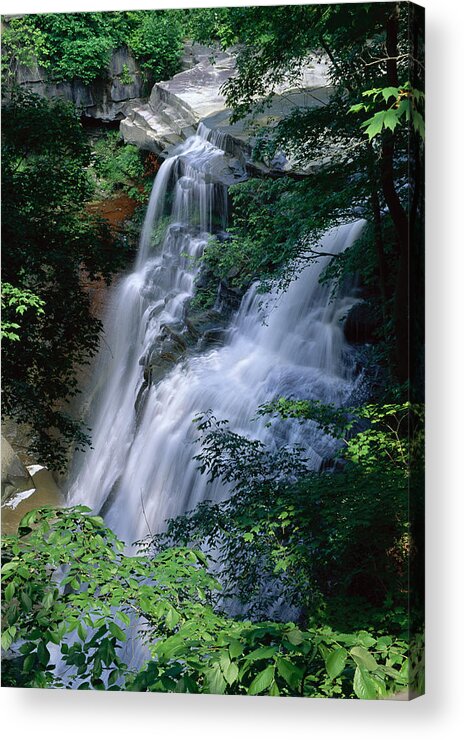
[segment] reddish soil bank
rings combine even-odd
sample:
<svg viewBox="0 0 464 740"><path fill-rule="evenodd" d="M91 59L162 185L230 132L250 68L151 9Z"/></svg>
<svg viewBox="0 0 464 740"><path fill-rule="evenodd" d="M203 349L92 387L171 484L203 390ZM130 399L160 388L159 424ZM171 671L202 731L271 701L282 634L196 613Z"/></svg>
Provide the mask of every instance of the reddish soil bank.
<svg viewBox="0 0 464 740"><path fill-rule="evenodd" d="M88 204L87 209L89 213L97 215L108 221L113 230L120 231L124 221L132 216L138 204L137 201L125 194L121 194L104 200Z"/></svg>
<svg viewBox="0 0 464 740"><path fill-rule="evenodd" d="M112 231L116 234L124 230L124 222L132 217L139 203L125 194L121 194L104 200L88 204L87 209L89 213L97 215L108 221ZM82 266L81 273L81 286L84 292L88 293L90 300L90 308L91 314L101 319L103 318L107 304L109 287L104 280L90 280L84 266ZM116 275L112 282L112 286L118 278Z"/></svg>

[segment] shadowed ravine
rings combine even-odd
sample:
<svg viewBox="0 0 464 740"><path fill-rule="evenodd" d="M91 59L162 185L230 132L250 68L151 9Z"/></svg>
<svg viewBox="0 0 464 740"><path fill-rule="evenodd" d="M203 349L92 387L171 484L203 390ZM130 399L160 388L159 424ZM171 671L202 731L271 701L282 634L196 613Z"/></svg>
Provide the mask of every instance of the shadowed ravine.
<svg viewBox="0 0 464 740"><path fill-rule="evenodd" d="M304 444L313 470L334 452L334 441L317 430L289 423L284 430L266 427L265 420L252 422L259 404L284 395L342 404L351 396L355 383L352 356L343 336L343 318L357 298L347 287L344 296L332 299L330 285L321 286L317 280L329 257L310 263L291 284L286 292L263 296L251 286L229 328L223 346L182 359L159 381L148 386L144 378L144 366L162 331L183 321L186 301L192 296L197 265L213 227L213 213L226 227L226 185L218 183L213 174L222 167L223 151L197 135L183 143L161 167L153 188L140 241L139 253L134 270L114 292L105 325L105 340L96 370L90 422L94 447L75 463L75 471L68 495L68 504L84 503L103 513L108 524L128 543L163 528L166 519L183 513L205 499L221 500L228 493L220 482L209 483L197 470L195 439L199 436L191 419L210 408L217 419L228 419L233 430L271 443ZM322 240L323 250L337 254L352 244L364 226L361 221L331 230ZM169 223L161 245L152 249L153 235L159 233L170 207Z"/></svg>

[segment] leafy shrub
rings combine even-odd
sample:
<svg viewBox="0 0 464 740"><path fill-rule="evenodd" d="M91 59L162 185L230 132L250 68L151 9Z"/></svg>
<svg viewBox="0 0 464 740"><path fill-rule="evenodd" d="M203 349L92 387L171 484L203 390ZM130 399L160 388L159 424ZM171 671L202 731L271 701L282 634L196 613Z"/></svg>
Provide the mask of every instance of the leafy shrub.
<svg viewBox="0 0 464 740"><path fill-rule="evenodd" d="M43 462L57 468L65 463L68 443L85 444L86 438L77 422L63 411L63 400L71 398L77 392L76 367L86 363L98 345L99 321L90 315L88 296L81 290L80 273L84 264L91 278L109 279L112 271L124 264L125 251L117 247L107 224L85 212L85 205L94 190L89 177L90 152L74 107L59 100L49 101L24 91L17 91L2 110L2 183L3 279L17 290L30 292L45 302L45 313L29 311L7 319L20 326L16 331L22 341L5 343L3 355L3 413L32 426L34 435L30 452Z"/></svg>
<svg viewBox="0 0 464 740"><path fill-rule="evenodd" d="M123 46L128 46L145 71L151 82L170 76L178 71L182 47L182 29L178 11L131 11L133 12L61 13L33 14L16 18L5 19L5 29L3 35L2 55L5 83L14 78L15 65L19 63L31 65L35 60L46 69L51 79L58 82L78 78L87 84L99 77L105 77L112 51ZM127 80L128 74L123 72L123 78Z"/></svg>
<svg viewBox="0 0 464 740"><path fill-rule="evenodd" d="M420 606L421 472L423 465L423 426L422 409L405 404L369 405L355 409L339 409L312 402L281 399L260 409L261 413L301 419L302 424L319 424L321 431L338 437L342 442L336 471L309 472L301 451L282 448L273 451L258 440L242 437L208 414L198 420L203 449L197 457L202 472L231 486L231 496L222 503L206 501L190 512L169 522L166 532L147 542L156 552L173 543L204 548L215 553L224 602L240 605L241 612L267 618L277 601L295 609L303 623L316 624L321 618L340 628L362 629L366 625L405 637L410 617L412 572L416 572L417 600L412 606Z"/></svg>
<svg viewBox="0 0 464 740"><path fill-rule="evenodd" d="M3 282L1 289L1 304L2 312L1 335L2 339L8 339L11 341L18 341L20 337L16 332L21 326L14 320L4 319L5 314L8 317L17 318L21 316L30 308L34 309L37 315L43 314L45 302L29 290L16 288L7 282Z"/></svg>
<svg viewBox="0 0 464 740"><path fill-rule="evenodd" d="M47 688L69 686L85 689L133 690L314 696L355 696L372 700L409 686L409 672L406 643L387 636L376 637L364 631L353 634L338 634L329 629L301 630L292 623L255 623L230 619L213 606L219 584L207 571L207 561L202 552L184 548L170 548L153 559L139 555L125 556L123 543L87 508L57 510L47 508L30 511L20 523L18 535L5 537L2 544L3 685ZM137 627L152 656L139 671L128 668L121 658L121 648L128 639L134 639Z"/></svg>
<svg viewBox="0 0 464 740"><path fill-rule="evenodd" d="M141 66L151 80L169 79L180 70L180 59L183 47L182 38L182 27L179 13L175 11L149 11L139 13L140 20L134 27L127 40L127 44L137 59L141 60Z"/></svg>
<svg viewBox="0 0 464 740"><path fill-rule="evenodd" d="M118 192L124 192L132 197L136 195L139 199L142 195L139 189L145 176L145 171L140 150L134 145L124 144L118 131L112 131L97 139L93 143L92 167L96 177L97 186L106 194L112 194Z"/></svg>
<svg viewBox="0 0 464 740"><path fill-rule="evenodd" d="M347 222L346 214L342 219L343 209L350 207L345 197L353 198L353 192L338 194L330 177L326 180L322 172L316 182L312 177L296 180L289 177L250 179L229 188L232 205L232 222L228 239L213 237L208 242L203 259L209 278L208 284L199 289L198 294L210 292L221 281L226 281L229 286L244 292L254 281L258 281L261 293L273 288L286 290L291 282L307 264L325 254L320 242L322 237L330 228ZM347 275L359 274L367 285L376 279L375 257L371 253L371 244L362 235L351 247L331 261L321 276L321 281L333 279L335 292ZM364 215L361 208L353 219Z"/></svg>

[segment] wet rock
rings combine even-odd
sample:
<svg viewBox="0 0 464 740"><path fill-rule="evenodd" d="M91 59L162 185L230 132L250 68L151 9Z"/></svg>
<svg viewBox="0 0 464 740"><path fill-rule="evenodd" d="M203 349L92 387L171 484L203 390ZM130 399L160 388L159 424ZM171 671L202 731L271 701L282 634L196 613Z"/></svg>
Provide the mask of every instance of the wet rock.
<svg viewBox="0 0 464 740"><path fill-rule="evenodd" d="M161 327L161 334L160 336L163 347L163 349L166 347L177 347L179 351L183 352L186 348L186 341L182 336L180 332L182 330L180 325L177 325L177 332L172 325L168 324L162 324Z"/></svg>
<svg viewBox="0 0 464 740"><path fill-rule="evenodd" d="M197 289L204 289L209 287L211 279L211 272L204 263L200 266L200 270L195 279L195 284Z"/></svg>
<svg viewBox="0 0 464 740"><path fill-rule="evenodd" d="M232 312L236 311L240 306L244 293L244 289L232 287L227 281L221 281L218 294L218 300L222 307L222 309L228 315Z"/></svg>
<svg viewBox="0 0 464 740"><path fill-rule="evenodd" d="M148 355L141 358L140 363L144 368L144 386L137 401L139 407L143 402L145 388L159 381L183 358L193 352L202 351L208 347L221 345L224 340L227 323L227 315L212 309L203 311L195 310L187 313L183 320L172 324L165 324L161 326L159 336Z"/></svg>
<svg viewBox="0 0 464 740"><path fill-rule="evenodd" d="M155 318L160 314L161 314L164 308L165 304L164 300L160 300L158 304L153 308L150 310L148 320L150 321Z"/></svg>
<svg viewBox="0 0 464 740"><path fill-rule="evenodd" d="M203 350L209 347L216 346L220 346L224 343L225 333L225 329L220 327L216 327L209 330L205 331L200 340L199 345L199 349Z"/></svg>
<svg viewBox="0 0 464 740"><path fill-rule="evenodd" d="M189 330L182 321L173 325L169 324L165 324L160 327L160 333L148 356L140 358L140 362L144 367L144 381L150 385L159 381L185 354L188 346L195 339L189 335Z"/></svg>
<svg viewBox="0 0 464 740"><path fill-rule="evenodd" d="M182 71L190 69L200 62L211 58L213 54L211 47L206 46L196 43L192 43L187 41L184 46L184 51L182 59Z"/></svg>
<svg viewBox="0 0 464 740"><path fill-rule="evenodd" d="M36 490L41 492L45 495L49 496L51 500L59 501L61 494L60 490L55 480L51 471L47 467L40 465L32 465L26 467L31 477Z"/></svg>
<svg viewBox="0 0 464 740"><path fill-rule="evenodd" d="M227 280L230 280L236 277L240 274L240 270L238 266L233 266L229 271L227 274Z"/></svg>
<svg viewBox="0 0 464 740"><path fill-rule="evenodd" d="M192 311L185 320L186 325L189 327L189 331L196 336L197 339L202 337L205 333L219 329L224 329L225 323L224 318L221 313L218 312L212 309L201 311Z"/></svg>

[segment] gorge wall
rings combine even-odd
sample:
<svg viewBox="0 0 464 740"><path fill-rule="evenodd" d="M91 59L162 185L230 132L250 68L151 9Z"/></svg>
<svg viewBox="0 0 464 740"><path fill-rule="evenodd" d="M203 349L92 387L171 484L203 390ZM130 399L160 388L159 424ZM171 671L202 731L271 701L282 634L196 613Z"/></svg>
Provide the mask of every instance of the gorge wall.
<svg viewBox="0 0 464 740"><path fill-rule="evenodd" d="M124 118L126 105L130 102L141 101L145 92L145 83L139 66L127 48L122 47L113 52L105 75L86 85L76 77L72 81L54 82L49 76L46 70L35 62L28 66L19 64L15 74L16 83L34 93L47 98L55 97L72 102L84 116L103 121L116 121Z"/></svg>
<svg viewBox="0 0 464 740"><path fill-rule="evenodd" d="M170 80L157 82L151 88L138 63L126 46L113 51L106 72L91 83L85 84L78 78L57 83L36 61L28 65L18 64L15 70L15 80L18 85L46 98L56 97L72 102L85 117L104 122L120 121L120 131L125 141L164 158L169 156L172 148L192 135L201 123L213 133L228 157L232 172L223 174L227 185L235 182L235 170L245 168L249 173L280 174L297 170L295 164L280 151L270 161L258 162L253 159L253 149L259 128L276 124L296 107L316 107L326 103L332 91L328 79L326 60L314 57L308 60L298 77L280 87L261 113L235 122L231 121L231 110L227 107L222 87L235 72L236 57L233 50L219 51L194 43L186 42L180 65L181 71ZM316 163L309 163L303 174L310 173Z"/></svg>

